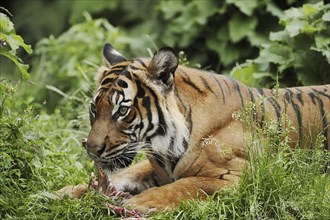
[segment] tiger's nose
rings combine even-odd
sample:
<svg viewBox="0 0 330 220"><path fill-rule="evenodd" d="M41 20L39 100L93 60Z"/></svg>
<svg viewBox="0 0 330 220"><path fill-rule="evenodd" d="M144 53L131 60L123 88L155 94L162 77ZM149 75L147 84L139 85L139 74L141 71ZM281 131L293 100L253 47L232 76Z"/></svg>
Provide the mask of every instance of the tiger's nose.
<svg viewBox="0 0 330 220"><path fill-rule="evenodd" d="M97 156L99 156L100 157L105 150L106 149L106 145L104 142L96 151Z"/></svg>
<svg viewBox="0 0 330 220"><path fill-rule="evenodd" d="M98 144L96 144L88 140L84 140L83 143L83 145L87 151L88 154L95 157L96 155L96 157L100 157L102 154L106 149L106 147L107 147L105 142Z"/></svg>

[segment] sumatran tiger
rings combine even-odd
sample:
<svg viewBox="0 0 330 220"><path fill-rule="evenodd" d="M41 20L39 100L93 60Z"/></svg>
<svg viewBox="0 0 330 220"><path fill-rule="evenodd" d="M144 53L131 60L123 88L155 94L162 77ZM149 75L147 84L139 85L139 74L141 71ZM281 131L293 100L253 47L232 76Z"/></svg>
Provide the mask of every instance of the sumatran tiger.
<svg viewBox="0 0 330 220"><path fill-rule="evenodd" d="M132 193L133 197L127 200L127 205L144 212L163 210L176 207L183 200L198 198L203 198L237 182L248 160L245 136L251 131L246 130L242 121L234 118L235 113L240 111L253 102L253 119L263 127L267 118L272 118L280 124L280 128L287 126L282 120L282 115L286 114L291 126L295 128L289 134L293 147L298 145L314 123L313 131L325 136L324 148L329 150L330 122L330 85L287 88L275 91L268 89L258 89L248 87L230 77L179 65L178 55L170 48L163 48L156 52L151 59L144 58L126 59L109 44L106 44L103 51L105 66L97 78L98 88L91 101L90 108L91 129L86 144L87 152L99 167L106 173L113 176L112 181L117 190ZM148 160L130 166L139 149L147 149Z"/></svg>

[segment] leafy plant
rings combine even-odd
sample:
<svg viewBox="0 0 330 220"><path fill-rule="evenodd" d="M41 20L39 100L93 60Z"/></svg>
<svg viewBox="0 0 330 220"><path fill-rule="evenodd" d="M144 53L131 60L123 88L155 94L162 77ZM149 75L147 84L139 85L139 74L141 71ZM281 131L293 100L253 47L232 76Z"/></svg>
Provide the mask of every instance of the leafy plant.
<svg viewBox="0 0 330 220"><path fill-rule="evenodd" d="M23 38L19 35L16 34L15 31L13 23L12 23L7 15L1 12L0 13L0 28L1 26L0 33L0 55L4 56L8 58L15 63L15 64L19 70L23 79L28 79L29 77L28 70L29 66L23 63L23 62L17 55L17 51L21 46L28 54L32 54L32 50L30 45L25 44Z"/></svg>
<svg viewBox="0 0 330 220"><path fill-rule="evenodd" d="M262 45L259 56L255 60L250 60L243 64L234 68L231 74L235 77L242 79L248 84L273 86L278 78L281 86L288 86L307 85L323 83L330 83L330 31L329 27L330 23L330 5L320 2L316 4L306 4L299 8L292 8L288 10L281 16L280 23L284 28L277 32L270 33L270 42Z"/></svg>
<svg viewBox="0 0 330 220"><path fill-rule="evenodd" d="M56 109L52 115L45 114L44 105L31 105L21 97L18 92L29 85L26 79L28 78L27 68L21 61L16 52L19 46L26 47L28 52L32 52L29 46L24 44L22 37L16 34L13 25L7 16L1 15L1 27L5 27L6 32L0 32L4 38L3 42L8 42L10 48L1 48L1 55L8 57L7 55L17 63L17 69L21 70L23 79L13 83L1 75L0 82L0 162L0 219L25 218L37 218L47 215L49 219L56 217L56 211L48 212L53 203L59 203L56 195L51 191L65 185L82 183L88 178L88 174L85 170L92 170L93 166L87 158L83 159L83 163L79 163L79 158L84 157L83 151L80 146L80 141L85 133L74 129L78 127L83 131L86 120L81 123L62 116L68 115L67 109L73 109L70 101L62 108ZM85 102L84 96L79 99L77 94L75 101ZM67 208L74 203L67 202ZM77 114L81 117L87 117L87 112L86 116ZM46 201L48 207L45 207Z"/></svg>
<svg viewBox="0 0 330 220"><path fill-rule="evenodd" d="M102 49L105 42L113 42L119 50L125 48L129 41L129 37L119 37L125 34L117 28L115 28L104 19L93 20L89 14L85 13L85 22L80 23L73 26L63 34L56 38L53 36L41 40L36 47L35 53L38 57L37 61L34 65L38 67L35 71L31 80L36 83L30 87L28 91L24 91L24 97L28 96L33 101L41 103L46 100L48 110L53 111L55 107L59 104L61 100L73 97L78 92L91 94L92 78L96 75L97 69L102 63Z"/></svg>
<svg viewBox="0 0 330 220"><path fill-rule="evenodd" d="M279 29L278 20L284 10L294 5L299 6L305 3L314 3L318 0L286 0L282 1L262 0L237 1L233 0L215 1L211 0L171 1L160 1L144 0L143 2L126 0L114 0L110 2L98 1L86 1L74 0L69 2L58 0L54 0L51 6L46 4L41 0L35 0L31 2L14 2L13 6L17 12L16 20L22 30L28 33L36 33L31 38L37 41L36 37L41 35L44 30L43 37L53 33L60 34L59 29L65 30L68 26L83 22L85 19L83 15L84 10L89 12L93 18L105 18L110 23L124 32L130 37L126 43L130 45L124 53L133 57L146 55L146 48L150 47L150 40L160 47L167 46L173 47L180 51L185 51L189 58L191 64L200 63L203 68L213 69L218 72L228 73L237 62L243 62L248 58L253 58L257 56L261 44L269 42L268 33ZM46 14L44 23L37 17L32 16L36 10ZM29 23L33 23L33 31L24 29ZM69 20L70 24L62 24ZM26 14L31 14L27 20ZM59 11L54 14L54 9ZM89 32L91 36L95 32Z"/></svg>

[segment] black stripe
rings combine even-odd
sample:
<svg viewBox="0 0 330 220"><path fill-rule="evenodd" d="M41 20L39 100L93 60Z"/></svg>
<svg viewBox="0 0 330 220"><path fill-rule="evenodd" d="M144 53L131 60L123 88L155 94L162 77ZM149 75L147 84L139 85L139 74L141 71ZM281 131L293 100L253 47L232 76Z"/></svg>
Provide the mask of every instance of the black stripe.
<svg viewBox="0 0 330 220"><path fill-rule="evenodd" d="M230 95L231 93L231 87L230 89L228 82L227 84L227 80L223 80L227 87ZM229 79L227 77L223 79Z"/></svg>
<svg viewBox="0 0 330 220"><path fill-rule="evenodd" d="M223 102L225 105L225 97L223 89L221 84L215 75L216 74L211 74L217 83L217 84L221 91L222 92Z"/></svg>
<svg viewBox="0 0 330 220"><path fill-rule="evenodd" d="M171 137L171 143L170 141L169 151L172 152L174 147L174 145L175 137ZM174 126L175 127L173 123L172 122L172 126ZM174 130L176 131L176 127Z"/></svg>
<svg viewBox="0 0 330 220"><path fill-rule="evenodd" d="M115 68L117 69L111 69L108 73L107 75L111 75L109 74L114 75L119 75L123 72L125 68L119 68L121 69L117 68L119 69Z"/></svg>
<svg viewBox="0 0 330 220"><path fill-rule="evenodd" d="M126 69L120 74L122 75L129 79L130 80L132 80L132 77L130 72Z"/></svg>
<svg viewBox="0 0 330 220"><path fill-rule="evenodd" d="M188 76L185 77L183 77L183 81L188 85L195 89L197 92L203 95L205 93L193 83Z"/></svg>
<svg viewBox="0 0 330 220"><path fill-rule="evenodd" d="M131 63L133 62L129 60L128 61L119 63L113 66L112 68L125 68Z"/></svg>
<svg viewBox="0 0 330 220"><path fill-rule="evenodd" d="M174 89L175 94L179 101L182 107L184 108L184 112L188 111L187 110L187 108L185 104L183 104L182 98L180 96L176 87L175 86L175 91Z"/></svg>
<svg viewBox="0 0 330 220"><path fill-rule="evenodd" d="M112 146L111 152L112 150L113 152L112 151L110 155L114 155L119 153L122 152L122 154L125 148L115 149L121 146L121 144L116 144L118 145Z"/></svg>
<svg viewBox="0 0 330 220"><path fill-rule="evenodd" d="M140 80L137 80L135 81L137 86L138 91L137 92L137 96L138 98L142 98L144 97L146 92L145 91L145 90L142 86L142 84Z"/></svg>
<svg viewBox="0 0 330 220"><path fill-rule="evenodd" d="M192 116L192 110L190 106L189 107L188 116L187 117L189 118L186 118L187 123L188 121L188 126L189 132L191 135L193 127Z"/></svg>
<svg viewBox="0 0 330 220"><path fill-rule="evenodd" d="M181 158L182 157L176 158L172 158L174 157L170 158L169 157L171 169L172 173L173 172L178 162Z"/></svg>
<svg viewBox="0 0 330 220"><path fill-rule="evenodd" d="M154 103L156 107L159 119L158 129L157 130L155 135L159 135L163 136L166 135L167 131L167 127L163 112L162 111L161 106L160 108L159 102L157 96L154 91L150 88L149 89L150 92L154 98Z"/></svg>
<svg viewBox="0 0 330 220"><path fill-rule="evenodd" d="M151 131L154 127L154 125L152 123L152 117L151 106L150 97L146 96L145 96L142 101L142 104L145 109L146 109L148 121L148 126L146 132Z"/></svg>
<svg viewBox="0 0 330 220"><path fill-rule="evenodd" d="M113 89L112 92L113 90L115 94L116 91L118 94L116 99L116 103L114 104L118 105L119 103L120 98L122 95L122 100L125 100L125 93L121 90L117 90Z"/></svg>
<svg viewBox="0 0 330 220"><path fill-rule="evenodd" d="M293 92L291 90L287 89L285 89L285 98L289 104L290 103L292 102L292 96Z"/></svg>
<svg viewBox="0 0 330 220"><path fill-rule="evenodd" d="M108 78L103 79L101 83L101 87L102 86L106 84L110 83L114 81L114 78L112 78L108 77Z"/></svg>
<svg viewBox="0 0 330 220"><path fill-rule="evenodd" d="M294 110L296 114L298 124L299 140L299 146L301 146L302 138L302 117L300 109L298 105L293 102L292 101L292 105Z"/></svg>
<svg viewBox="0 0 330 220"><path fill-rule="evenodd" d="M314 105L316 105L317 104L315 100L316 99L317 100L318 99L314 92L310 92L309 94L308 92L308 95L311 99Z"/></svg>
<svg viewBox="0 0 330 220"><path fill-rule="evenodd" d="M95 99L95 105L97 105L99 101L103 96L106 92L104 90L100 90L98 95Z"/></svg>
<svg viewBox="0 0 330 220"><path fill-rule="evenodd" d="M140 119L144 118L142 116L141 110L140 112L139 103L138 105L139 101L137 95L134 99L134 104L133 104L136 108L135 107L137 114L138 114ZM137 129L141 129L138 131L138 135L141 140L141 132L144 127L142 119L140 122L140 124L136 124L133 129L135 132Z"/></svg>
<svg viewBox="0 0 330 220"><path fill-rule="evenodd" d="M280 110L281 110L280 106L277 101L276 101L274 97L268 97L267 99L273 107L275 111L277 118L279 128L280 126L280 116L281 118Z"/></svg>
<svg viewBox="0 0 330 220"><path fill-rule="evenodd" d="M128 84L124 81L120 79L117 79L116 82L116 84L123 88L128 88Z"/></svg>
<svg viewBox="0 0 330 220"><path fill-rule="evenodd" d="M330 95L327 94L321 91L320 91L313 89L312 89L314 92L320 95L327 97L329 99L330 99Z"/></svg>
<svg viewBox="0 0 330 220"><path fill-rule="evenodd" d="M296 95L296 96L301 105L304 105L304 100L302 99L302 95L303 94L299 93L297 94Z"/></svg>
<svg viewBox="0 0 330 220"><path fill-rule="evenodd" d="M299 142L299 146L301 145L302 139L302 118L300 109L298 105L293 102L293 92L289 89L285 89L285 99L289 102L287 103L291 103L296 115L298 124L298 128Z"/></svg>
<svg viewBox="0 0 330 220"><path fill-rule="evenodd" d="M204 77L200 76L200 80L201 79L203 84L206 88L207 89L211 91L211 94L212 92L215 96L216 95L208 83Z"/></svg>
<svg viewBox="0 0 330 220"><path fill-rule="evenodd" d="M145 71L145 69L142 69L131 65L131 66L128 67L133 70L138 70Z"/></svg>
<svg viewBox="0 0 330 220"><path fill-rule="evenodd" d="M260 95L264 96L264 90L261 88L257 88L257 92L258 91Z"/></svg>
<svg viewBox="0 0 330 220"><path fill-rule="evenodd" d="M258 113L257 113L255 101L253 93L251 88L248 88L252 104L253 104L252 108L253 114L253 120L256 121L257 121L258 117Z"/></svg>
<svg viewBox="0 0 330 220"><path fill-rule="evenodd" d="M325 136L324 145L324 149L327 150L328 142L329 141L328 138L329 138L327 134L328 134L328 130L327 121L326 115L324 109L324 105L322 100L319 96L317 99L319 104L319 108L322 121L323 132L324 138Z"/></svg>
<svg viewBox="0 0 330 220"><path fill-rule="evenodd" d="M163 157L159 154L155 152L152 152L152 157L153 157L155 162L161 167L164 169L165 167L165 161Z"/></svg>
<svg viewBox="0 0 330 220"><path fill-rule="evenodd" d="M244 109L244 102L243 97L241 92L239 83L235 80L230 77L229 78L230 82L231 81L234 86L240 97L241 104Z"/></svg>
<svg viewBox="0 0 330 220"><path fill-rule="evenodd" d="M138 58L136 59L135 60L140 63L143 67L147 68L146 64L140 59Z"/></svg>

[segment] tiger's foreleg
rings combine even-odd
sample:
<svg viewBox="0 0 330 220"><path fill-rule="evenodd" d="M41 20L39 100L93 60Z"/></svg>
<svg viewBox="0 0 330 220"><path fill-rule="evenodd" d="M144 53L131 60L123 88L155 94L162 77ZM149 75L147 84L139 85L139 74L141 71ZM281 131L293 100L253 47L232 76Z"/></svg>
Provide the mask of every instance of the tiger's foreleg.
<svg viewBox="0 0 330 220"><path fill-rule="evenodd" d="M171 209L177 207L182 201L192 199L205 199L209 195L211 195L219 189L232 184L230 181L215 178L201 177L187 177L178 180L172 183L159 187L155 187L148 189L126 201L126 206L136 209L145 213L153 212L157 212Z"/></svg>
<svg viewBox="0 0 330 220"><path fill-rule="evenodd" d="M85 184L74 185L64 187L57 191L57 195L61 197L68 196L71 198L80 198L87 192L89 187L94 188L105 188L110 187L103 184L111 184L117 192L127 192L133 195L137 194L149 188L163 184L159 178L155 176L154 170L149 161L146 160L124 169L121 171L113 175L110 174L110 178L108 177L103 177L106 179L110 179L111 183L100 179L93 181L95 183L89 186ZM98 184L95 187L94 184Z"/></svg>
<svg viewBox="0 0 330 220"><path fill-rule="evenodd" d="M156 175L154 169L148 160L146 160L126 168L112 176L111 175L112 183L118 191L128 192L133 195L140 193L147 189L155 186L159 186L164 184L162 180Z"/></svg>
<svg viewBox="0 0 330 220"><path fill-rule="evenodd" d="M209 195L212 195L223 188L232 186L238 182L244 168L247 163L244 153L245 137L244 139L243 128L239 122L234 122L223 128L208 135L207 138L201 140L201 144L193 149L187 152L181 159L174 171L174 174L178 179L171 183L158 187L154 187L146 190L126 201L128 206L135 208L143 212L155 211L156 212L177 207L182 201L192 199L203 199Z"/></svg>

